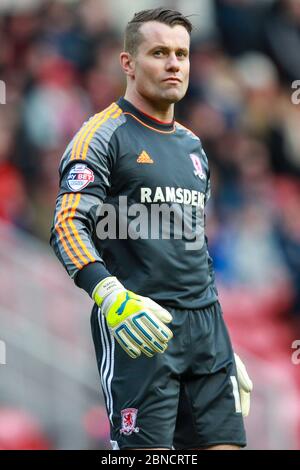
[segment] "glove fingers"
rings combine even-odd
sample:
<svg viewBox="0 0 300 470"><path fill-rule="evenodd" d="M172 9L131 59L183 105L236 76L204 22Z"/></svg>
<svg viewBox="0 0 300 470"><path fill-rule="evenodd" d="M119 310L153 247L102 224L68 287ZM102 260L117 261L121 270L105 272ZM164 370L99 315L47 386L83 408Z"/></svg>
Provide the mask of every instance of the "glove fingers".
<svg viewBox="0 0 300 470"><path fill-rule="evenodd" d="M238 379L240 387L246 392L251 392L253 388L253 384L246 370L246 368L239 356L235 353L235 355L234 353L237 370Z"/></svg>
<svg viewBox="0 0 300 470"><path fill-rule="evenodd" d="M117 341L123 349L131 358L135 358L139 357L141 353L140 349L135 346L128 336L125 331L121 331L117 333L114 331L112 331L113 335Z"/></svg>
<svg viewBox="0 0 300 470"><path fill-rule="evenodd" d="M155 336L162 342L167 342L173 337L173 333L172 332L165 324L161 322L159 318L155 315L150 312L148 312L148 314L144 317L143 318L143 323L146 323L148 327Z"/></svg>
<svg viewBox="0 0 300 470"><path fill-rule="evenodd" d="M250 393L246 392L241 389L240 390L240 396L242 413L243 417L247 417L249 415L250 409Z"/></svg>
<svg viewBox="0 0 300 470"><path fill-rule="evenodd" d="M253 388L253 385L251 380L244 366L243 368L238 370L238 378L241 388L246 392L251 392Z"/></svg>
<svg viewBox="0 0 300 470"><path fill-rule="evenodd" d="M173 337L173 333L165 324L171 321L172 317L168 311L149 298L136 295L130 291L124 291L125 293L118 294L117 298L112 294L105 299L102 306L102 310L108 325L119 344L130 357L135 358L139 357L142 352L150 358L157 352L162 353L167 349L168 341Z"/></svg>
<svg viewBox="0 0 300 470"><path fill-rule="evenodd" d="M133 330L133 328L129 326L127 322L113 330L114 337L115 337L123 349L133 358L140 357L141 351L149 357L152 357L154 353L152 346L150 347L144 340L142 336L139 331Z"/></svg>
<svg viewBox="0 0 300 470"><path fill-rule="evenodd" d="M140 337L142 337L143 342L155 352L164 352L166 348L166 344L167 340L165 335L160 334L162 341L158 336L158 329L154 326L158 324L154 323L150 316L147 312L142 312L139 316L132 319L132 329L134 329L136 334Z"/></svg>

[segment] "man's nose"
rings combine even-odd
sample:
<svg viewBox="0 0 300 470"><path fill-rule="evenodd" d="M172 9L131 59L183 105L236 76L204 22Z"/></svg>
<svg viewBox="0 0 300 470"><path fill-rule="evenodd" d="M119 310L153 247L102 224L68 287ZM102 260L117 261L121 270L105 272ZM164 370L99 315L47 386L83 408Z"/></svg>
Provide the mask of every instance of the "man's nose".
<svg viewBox="0 0 300 470"><path fill-rule="evenodd" d="M166 63L167 70L178 71L180 68L180 64L178 59L175 53L174 54L170 54L168 58L167 65Z"/></svg>

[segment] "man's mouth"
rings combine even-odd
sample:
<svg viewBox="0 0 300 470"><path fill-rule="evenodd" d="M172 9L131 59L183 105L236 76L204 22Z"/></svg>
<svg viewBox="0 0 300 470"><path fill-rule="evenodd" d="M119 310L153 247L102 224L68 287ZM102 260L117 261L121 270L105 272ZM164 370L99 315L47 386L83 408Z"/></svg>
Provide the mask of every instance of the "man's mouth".
<svg viewBox="0 0 300 470"><path fill-rule="evenodd" d="M169 77L163 80L164 81L175 83L181 83L181 80L177 77Z"/></svg>

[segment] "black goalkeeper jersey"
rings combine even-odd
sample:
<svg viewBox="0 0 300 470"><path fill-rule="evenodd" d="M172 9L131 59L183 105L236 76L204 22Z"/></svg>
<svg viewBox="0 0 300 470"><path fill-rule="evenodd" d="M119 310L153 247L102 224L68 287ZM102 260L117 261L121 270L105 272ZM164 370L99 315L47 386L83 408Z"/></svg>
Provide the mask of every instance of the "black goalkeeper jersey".
<svg viewBox="0 0 300 470"><path fill-rule="evenodd" d="M78 286L83 288L91 295L94 288L100 280L110 275L116 276L126 288L138 294L148 296L161 304L178 308L196 308L208 306L217 300L212 263L207 248L207 241L204 231L204 209L210 193L209 171L207 158L198 137L177 122L163 123L141 112L122 97L102 112L97 114L84 124L67 147L60 164L60 186L51 233L51 243L56 254Z"/></svg>

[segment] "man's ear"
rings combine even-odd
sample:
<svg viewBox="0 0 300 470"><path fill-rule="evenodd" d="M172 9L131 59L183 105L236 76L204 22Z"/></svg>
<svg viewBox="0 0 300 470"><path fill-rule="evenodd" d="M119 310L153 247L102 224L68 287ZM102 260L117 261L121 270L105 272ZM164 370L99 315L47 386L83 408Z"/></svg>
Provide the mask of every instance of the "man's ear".
<svg viewBox="0 0 300 470"><path fill-rule="evenodd" d="M120 57L120 63L123 70L125 74L129 77L134 78L135 76L135 61L133 57L130 53L126 52L121 52Z"/></svg>

